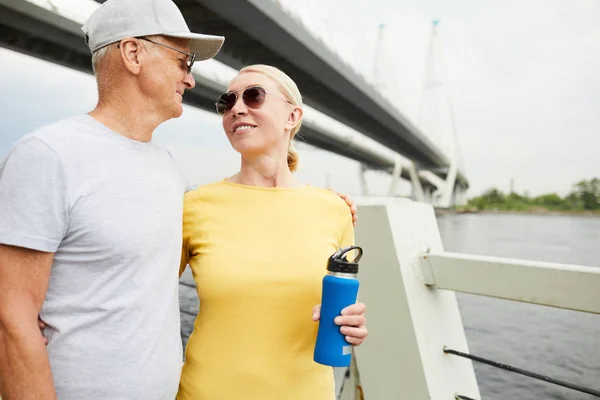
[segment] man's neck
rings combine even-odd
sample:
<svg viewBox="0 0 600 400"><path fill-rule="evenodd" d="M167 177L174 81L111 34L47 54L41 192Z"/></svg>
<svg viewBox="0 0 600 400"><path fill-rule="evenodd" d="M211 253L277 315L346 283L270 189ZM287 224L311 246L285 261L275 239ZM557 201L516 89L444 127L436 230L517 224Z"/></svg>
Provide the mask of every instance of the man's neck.
<svg viewBox="0 0 600 400"><path fill-rule="evenodd" d="M142 142L150 142L154 131L163 122L157 114L152 112L149 108L140 107L135 101L129 101L125 102L118 98L113 98L110 100L101 100L93 111L88 114L116 133L130 139Z"/></svg>

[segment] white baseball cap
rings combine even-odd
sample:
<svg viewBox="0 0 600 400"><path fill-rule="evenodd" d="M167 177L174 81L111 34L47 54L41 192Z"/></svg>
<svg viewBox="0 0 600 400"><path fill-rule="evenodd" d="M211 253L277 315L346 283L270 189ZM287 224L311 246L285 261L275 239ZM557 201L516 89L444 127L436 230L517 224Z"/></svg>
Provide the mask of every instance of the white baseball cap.
<svg viewBox="0 0 600 400"><path fill-rule="evenodd" d="M108 0L94 11L83 26L82 29L85 34L86 42L92 53L103 47L129 37L137 37L155 35L161 35L170 37L190 39L190 51L196 54L196 60L200 61L209 59L215 56L221 48L225 37L193 33L189 29L178 7L170 0Z"/></svg>

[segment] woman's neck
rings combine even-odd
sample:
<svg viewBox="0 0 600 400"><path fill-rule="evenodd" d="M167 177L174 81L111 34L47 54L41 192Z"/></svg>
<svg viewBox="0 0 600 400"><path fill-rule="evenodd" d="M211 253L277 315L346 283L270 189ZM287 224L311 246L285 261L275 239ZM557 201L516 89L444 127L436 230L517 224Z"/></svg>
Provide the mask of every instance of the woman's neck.
<svg viewBox="0 0 600 400"><path fill-rule="evenodd" d="M240 171L227 180L231 182L249 186L264 187L276 187L293 188L305 186L304 184L297 180L290 170L287 164L287 160L283 161L268 157L262 157L258 159L250 160L242 158Z"/></svg>

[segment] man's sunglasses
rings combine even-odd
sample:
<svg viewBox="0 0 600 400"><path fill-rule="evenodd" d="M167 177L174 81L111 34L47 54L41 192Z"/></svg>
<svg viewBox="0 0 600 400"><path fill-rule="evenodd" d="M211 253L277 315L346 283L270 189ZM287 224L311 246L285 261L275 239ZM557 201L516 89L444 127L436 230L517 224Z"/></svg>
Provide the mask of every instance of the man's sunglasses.
<svg viewBox="0 0 600 400"><path fill-rule="evenodd" d="M250 108L257 109L263 105L266 99L267 94L292 104L289 100L276 95L269 92L261 86L252 86L243 90L242 97L244 104ZM234 107L238 100L238 96L236 92L227 92L220 96L215 104L217 113L222 116L228 114Z"/></svg>
<svg viewBox="0 0 600 400"><path fill-rule="evenodd" d="M180 60L181 62L185 61L187 70L187 74L191 74L193 64L194 64L196 57L196 53L188 53L170 46L164 44L156 41L154 41L145 37L137 37L137 39L144 40L151 43L167 48L174 51L178 52L187 56L186 60ZM117 47L120 47L120 41L117 45Z"/></svg>

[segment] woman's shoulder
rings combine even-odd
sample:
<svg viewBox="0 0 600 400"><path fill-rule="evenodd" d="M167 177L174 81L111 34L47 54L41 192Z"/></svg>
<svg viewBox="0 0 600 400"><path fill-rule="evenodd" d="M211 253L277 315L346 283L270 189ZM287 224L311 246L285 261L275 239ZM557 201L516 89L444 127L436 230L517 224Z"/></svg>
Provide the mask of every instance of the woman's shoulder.
<svg viewBox="0 0 600 400"><path fill-rule="evenodd" d="M349 209L345 201L341 198L334 191L327 189L320 188L311 186L305 193L316 203L328 207L343 211L349 210Z"/></svg>
<svg viewBox="0 0 600 400"><path fill-rule="evenodd" d="M225 187L222 181L219 181L208 184L199 185L185 193L184 198L184 204L186 205L191 203L195 203L204 199L220 195L223 191Z"/></svg>

